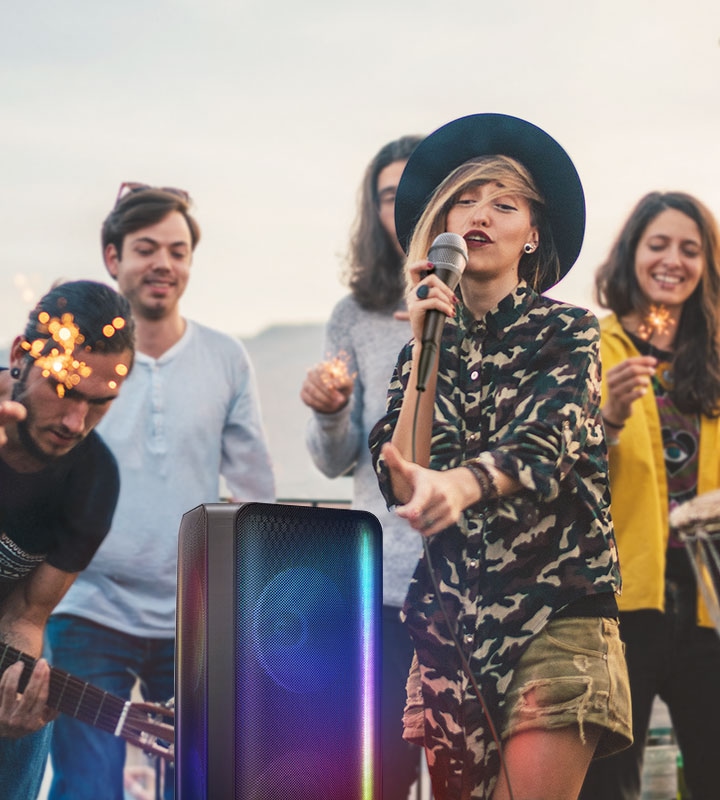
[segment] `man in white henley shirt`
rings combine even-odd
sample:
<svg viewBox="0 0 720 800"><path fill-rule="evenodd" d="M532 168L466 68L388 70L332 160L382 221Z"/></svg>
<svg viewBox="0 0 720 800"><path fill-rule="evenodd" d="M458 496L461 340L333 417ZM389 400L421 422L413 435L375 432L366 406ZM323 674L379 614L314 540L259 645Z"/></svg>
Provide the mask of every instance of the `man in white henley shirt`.
<svg viewBox="0 0 720 800"><path fill-rule="evenodd" d="M178 305L188 282L194 249L201 233L189 210L189 196L181 191L124 183L115 206L103 224L102 242L105 265L131 306L137 329L136 361L121 398L102 422L102 435L118 461L121 479L120 498L110 532L91 563L60 604L47 627L53 665L126 699L137 677L148 701L163 702L173 695L177 538L182 514L201 503L218 501L221 475L233 500L273 502L275 493L273 473L262 423L254 375L245 349L239 341L183 317ZM125 742L67 717L57 720L52 742L53 780L49 800L122 800ZM165 798L173 798L172 776L166 781Z"/></svg>

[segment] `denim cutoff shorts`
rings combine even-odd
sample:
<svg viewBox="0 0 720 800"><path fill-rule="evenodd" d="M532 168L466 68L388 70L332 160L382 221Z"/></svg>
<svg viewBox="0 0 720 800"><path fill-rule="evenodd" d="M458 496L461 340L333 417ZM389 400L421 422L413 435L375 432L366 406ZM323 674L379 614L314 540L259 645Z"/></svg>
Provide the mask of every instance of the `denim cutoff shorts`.
<svg viewBox="0 0 720 800"><path fill-rule="evenodd" d="M533 638L516 667L507 693L504 718L500 727L503 740L521 731L543 729L549 730L578 725L581 739L585 740L585 725L591 724L601 727L602 731L594 757L608 756L632 745L632 723L629 681L624 654L624 645L619 636L617 619L594 617L568 617L552 620Z"/></svg>

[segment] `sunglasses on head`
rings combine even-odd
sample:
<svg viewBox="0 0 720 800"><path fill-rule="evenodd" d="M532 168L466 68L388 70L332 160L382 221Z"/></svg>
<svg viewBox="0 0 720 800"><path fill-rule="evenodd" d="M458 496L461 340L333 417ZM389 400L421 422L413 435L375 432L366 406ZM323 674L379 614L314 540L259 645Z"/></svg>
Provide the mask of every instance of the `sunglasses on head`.
<svg viewBox="0 0 720 800"><path fill-rule="evenodd" d="M120 186L116 199L115 206L125 197L132 194L149 190L155 190L164 192L175 195L188 203L190 202L190 194L185 190L173 187L156 187L148 184L136 182L123 182Z"/></svg>

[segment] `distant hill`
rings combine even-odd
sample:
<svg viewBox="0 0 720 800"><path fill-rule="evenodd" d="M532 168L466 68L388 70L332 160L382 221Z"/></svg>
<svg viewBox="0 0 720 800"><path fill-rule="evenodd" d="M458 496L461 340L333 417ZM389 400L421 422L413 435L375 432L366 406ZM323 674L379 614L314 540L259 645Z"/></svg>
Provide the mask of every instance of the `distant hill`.
<svg viewBox="0 0 720 800"><path fill-rule="evenodd" d="M307 369L323 358L324 324L273 326L251 338L242 339L254 365L261 399L262 411L275 471L278 498L301 500L350 500L352 491L350 478L328 479L316 469L307 452L304 439L309 410L300 399L299 394ZM7 366L9 347L0 347L0 366Z"/></svg>

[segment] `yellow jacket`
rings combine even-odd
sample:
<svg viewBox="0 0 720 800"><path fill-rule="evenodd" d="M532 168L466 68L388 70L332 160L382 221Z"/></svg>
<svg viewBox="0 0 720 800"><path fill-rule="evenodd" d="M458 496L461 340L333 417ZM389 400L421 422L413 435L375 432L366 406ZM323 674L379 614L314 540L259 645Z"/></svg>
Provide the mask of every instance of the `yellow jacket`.
<svg viewBox="0 0 720 800"><path fill-rule="evenodd" d="M611 486L611 510L618 548L623 590L618 602L621 611L664 608L664 575L669 528L666 472L660 422L654 393L651 387L644 396L633 403L632 412L619 436L619 445L609 447L609 474ZM701 416L698 470L698 495L720 487L720 420ZM610 368L639 353L614 314L601 319L602 398L608 397L605 375ZM699 597L698 610L698 624L713 626L704 602Z"/></svg>

